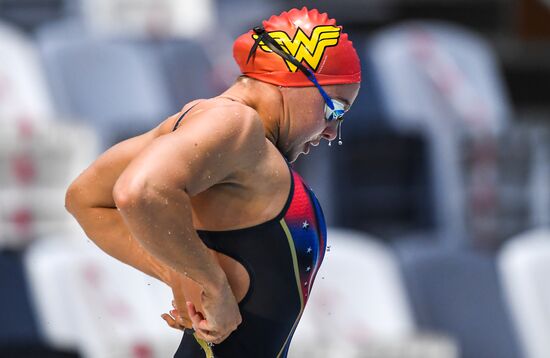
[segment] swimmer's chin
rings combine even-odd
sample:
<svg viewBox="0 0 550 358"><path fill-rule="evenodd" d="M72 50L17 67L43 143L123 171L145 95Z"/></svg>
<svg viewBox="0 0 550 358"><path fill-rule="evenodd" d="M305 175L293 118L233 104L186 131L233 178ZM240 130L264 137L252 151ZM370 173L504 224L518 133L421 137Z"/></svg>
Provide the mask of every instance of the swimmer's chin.
<svg viewBox="0 0 550 358"><path fill-rule="evenodd" d="M301 156L307 156L309 152L309 151L307 152L300 152L296 154L293 155L293 157L287 156L285 156L288 162L293 163Z"/></svg>
<svg viewBox="0 0 550 358"><path fill-rule="evenodd" d="M301 153L296 154L292 153L282 153L281 151L282 156L284 157L286 161L290 163L294 163L300 155Z"/></svg>
<svg viewBox="0 0 550 358"><path fill-rule="evenodd" d="M310 149L309 144L310 143L306 143L300 151L296 150L294 150L287 152L280 151L280 152L283 156L289 163L293 163L297 160L300 155L306 155L308 154Z"/></svg>

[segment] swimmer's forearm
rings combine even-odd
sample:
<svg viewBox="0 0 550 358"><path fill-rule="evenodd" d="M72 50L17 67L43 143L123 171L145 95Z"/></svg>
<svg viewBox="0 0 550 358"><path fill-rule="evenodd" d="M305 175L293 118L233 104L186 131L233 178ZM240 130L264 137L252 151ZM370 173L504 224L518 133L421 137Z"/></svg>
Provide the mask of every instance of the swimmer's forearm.
<svg viewBox="0 0 550 358"><path fill-rule="evenodd" d="M131 266L144 273L168 284L169 284L169 277L168 268L146 251L131 234L121 215L116 208L89 208L71 209L71 213L77 220L87 235L98 247L111 256L122 262Z"/></svg>
<svg viewBox="0 0 550 358"><path fill-rule="evenodd" d="M227 285L227 279L224 272L215 257L199 238L192 221L190 198L185 191L177 189L166 189L157 191L153 189L135 192L124 190L117 191L115 186L114 196L121 213L130 231L143 247L164 263L176 271L187 276L202 286L206 293L216 293L222 286Z"/></svg>

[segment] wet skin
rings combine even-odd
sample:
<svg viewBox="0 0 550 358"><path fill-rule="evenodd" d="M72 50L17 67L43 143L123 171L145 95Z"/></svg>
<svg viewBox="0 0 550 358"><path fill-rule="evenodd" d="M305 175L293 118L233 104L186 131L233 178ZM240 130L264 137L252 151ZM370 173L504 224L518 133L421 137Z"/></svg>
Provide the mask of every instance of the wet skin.
<svg viewBox="0 0 550 358"><path fill-rule="evenodd" d="M149 132L117 144L105 152L75 180L67 192L66 206L93 241L107 253L172 286L177 309L162 317L174 328L194 325L201 337L216 344L222 341L241 323L237 303L245 296L249 285L248 273L237 261L206 248L196 233L196 229L215 231L236 229L256 225L274 218L285 204L290 188L290 174L284 157L291 162L322 139L333 140L336 135L336 123L324 121L324 102L315 87L294 88L278 87L244 78L218 97L189 103L178 113L170 117ZM359 84L324 86L329 95L351 105L359 89ZM172 132L174 124L182 113L193 106L178 128Z"/></svg>

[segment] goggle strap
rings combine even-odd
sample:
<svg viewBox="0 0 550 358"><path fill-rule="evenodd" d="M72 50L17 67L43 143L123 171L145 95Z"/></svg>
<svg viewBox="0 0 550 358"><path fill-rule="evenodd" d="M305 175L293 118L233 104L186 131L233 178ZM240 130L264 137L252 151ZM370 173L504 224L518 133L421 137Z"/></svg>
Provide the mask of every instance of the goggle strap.
<svg viewBox="0 0 550 358"><path fill-rule="evenodd" d="M255 55L257 48L258 47L260 42L263 40L264 34L265 32L261 34L259 34L252 47L247 58L247 65L253 55Z"/></svg>
<svg viewBox="0 0 550 358"><path fill-rule="evenodd" d="M317 81L317 79L313 76L310 78L309 78L314 84L317 88L322 96L325 102L329 107L331 110L335 110L334 105L332 100L320 85Z"/></svg>
<svg viewBox="0 0 550 358"><path fill-rule="evenodd" d="M257 50L259 43L263 41L272 51L281 57L290 62L297 67L310 79L312 74L309 70L294 57L284 50L282 46L272 37L265 30L262 26L258 26L253 28L253 30L258 36L249 54L249 60L253 53Z"/></svg>

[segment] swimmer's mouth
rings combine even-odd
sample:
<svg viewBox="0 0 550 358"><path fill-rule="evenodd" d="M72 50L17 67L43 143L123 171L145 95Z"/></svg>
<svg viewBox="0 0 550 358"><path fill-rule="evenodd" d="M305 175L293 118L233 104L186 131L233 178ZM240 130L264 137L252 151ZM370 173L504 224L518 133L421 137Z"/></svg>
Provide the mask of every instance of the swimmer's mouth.
<svg viewBox="0 0 550 358"><path fill-rule="evenodd" d="M319 145L320 141L321 140L317 140L315 141L310 141L305 143L304 146L304 154L308 154L311 146L316 147Z"/></svg>

